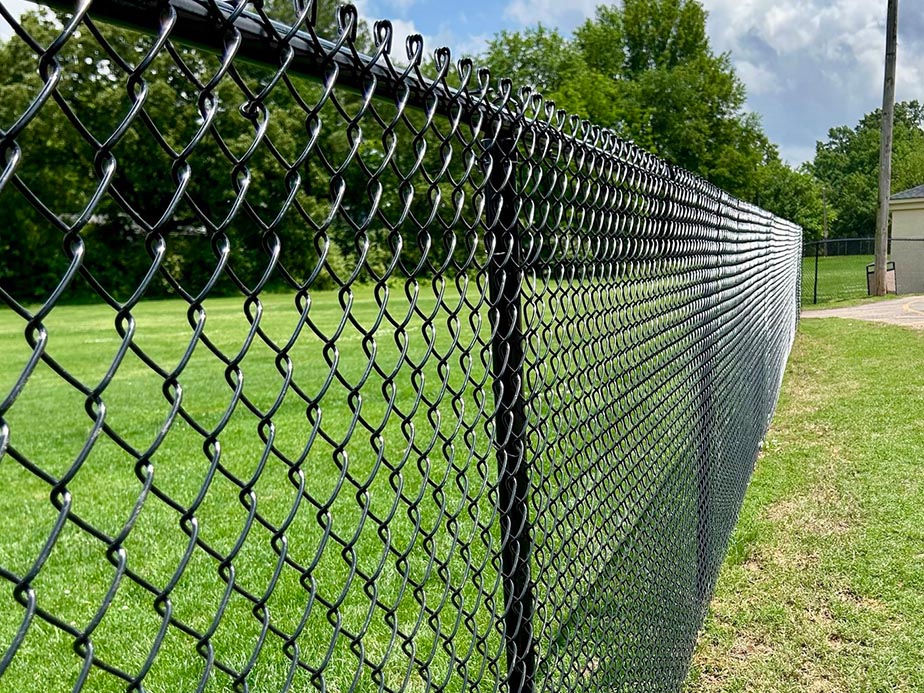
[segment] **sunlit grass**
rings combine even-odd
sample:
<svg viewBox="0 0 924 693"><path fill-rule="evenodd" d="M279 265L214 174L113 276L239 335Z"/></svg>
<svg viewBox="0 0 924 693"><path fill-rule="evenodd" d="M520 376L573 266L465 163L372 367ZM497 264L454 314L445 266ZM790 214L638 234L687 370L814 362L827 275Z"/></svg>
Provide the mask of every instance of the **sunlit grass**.
<svg viewBox="0 0 924 693"><path fill-rule="evenodd" d="M845 256L818 257L817 292L815 286L815 256L803 258L802 283L802 305L809 309L814 305L831 307L827 304L861 300L868 298L867 289L866 266L873 261L873 255L849 255Z"/></svg>
<svg viewBox="0 0 924 693"><path fill-rule="evenodd" d="M689 691L748 691L767 693L798 691L924 691L924 660L920 657L924 631L924 571L921 566L924 531L924 486L921 481L924 434L919 421L924 401L924 377L913 356L924 350L924 333L895 326L839 319L802 321L787 373L778 409L750 487L699 643L688 685Z"/></svg>
<svg viewBox="0 0 924 693"><path fill-rule="evenodd" d="M0 653L5 652L26 620L32 624L3 678L3 690L33 690L39 676L45 690L70 690L80 674L88 645L30 615L14 597L14 582L29 575L38 607L86 636L96 658L135 677L154 661L143 681L147 691L191 690L205 677L211 690L228 690L235 682L209 659L246 674L252 690L279 690L291 675L293 690L305 690L320 682L292 661L323 672L328 690L377 690L380 682L394 688L423 689L426 677L453 690L493 688L498 673L484 669L502 655L495 614L501 607L496 565L495 466L485 412L491 405L485 353L489 330L473 297L449 289L438 306L432 286L315 293L310 303L290 295L269 295L245 311L242 299L209 299L201 315L179 301L145 301L134 310L135 343L162 371L161 375L129 351L109 382L105 381L121 345L114 311L97 305L56 307L45 321L48 355L91 392L81 392L41 362L6 415L11 445L0 464ZM0 389L10 392L32 353L24 337L25 321L7 309L0 316ZM124 691L127 683L94 667L86 690ZM55 530L62 508L97 531L95 537L70 520ZM206 644L171 624L160 636L167 616L209 639ZM204 318L203 334L225 358L191 339ZM40 551L53 531L59 531L46 557ZM149 586L146 590L124 574L125 569ZM284 634L264 633L267 622ZM97 436L96 420L109 428ZM187 358L175 381L168 379Z"/></svg>
<svg viewBox="0 0 924 693"><path fill-rule="evenodd" d="M482 284L414 283L311 294L313 300L271 293L252 305L239 298L208 299L202 313L179 301L146 301L132 311L133 323L102 306L60 306L44 320L48 356L81 384L70 384L45 362L38 365L8 413L10 447L0 468L0 653L29 625L1 684L30 691L38 671L48 690L71 690L88 656L142 681L147 691L229 690L246 678L252 691L293 690L494 690L504 683L501 593L489 318ZM680 678L703 604L697 573L712 574L737 509L737 497L723 499L709 554L699 550L696 463L704 398L711 397L700 371L704 352L696 348L697 274L687 272L663 281L559 283L531 278L525 288L524 321L530 326L525 374L529 429L540 687L591 691L641 680L655 670ZM734 310L742 330L730 336L712 372L724 395L713 403L713 435L737 443L716 450L717 467L729 489L744 486L774 385L738 366L757 364L771 376L784 356L794 307L790 293L763 296L762 311L781 320L764 326L758 314ZM25 320L7 310L0 317L0 387L11 392L31 354ZM86 691L125 691L129 683L97 666L89 669ZM39 608L60 622L57 628L29 615L15 586L28 578ZM755 273L737 295L721 294L733 310L761 288ZM118 358L122 331L144 354ZM747 339L756 329L766 329L765 339ZM63 503L70 517L57 529ZM47 558L41 548L53 534Z"/></svg>

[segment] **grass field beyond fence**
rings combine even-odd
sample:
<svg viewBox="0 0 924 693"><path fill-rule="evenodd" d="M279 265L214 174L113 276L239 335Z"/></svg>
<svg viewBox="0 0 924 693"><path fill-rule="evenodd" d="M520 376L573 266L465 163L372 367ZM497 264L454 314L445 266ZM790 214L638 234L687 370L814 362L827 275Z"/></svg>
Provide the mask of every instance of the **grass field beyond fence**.
<svg viewBox="0 0 924 693"><path fill-rule="evenodd" d="M687 688L691 691L778 693L794 691L924 691L924 475L921 468L924 457L924 371L919 366L919 355L924 352L924 331L840 319L802 320L784 382L780 402L752 481L695 657Z"/></svg>
<svg viewBox="0 0 924 693"><path fill-rule="evenodd" d="M817 305L821 305L865 298L867 294L866 265L874 261L873 255L845 255L845 256L818 257ZM813 306L813 297L815 270L815 257L803 257L802 276L802 304L806 307Z"/></svg>
<svg viewBox="0 0 924 693"><path fill-rule="evenodd" d="M257 335L240 363L241 376L199 342L174 387L130 352L102 394L106 412L41 362L7 415L11 449L0 465L0 569L22 577L33 568L59 517L55 502L105 536L101 539L66 521L33 584L38 605L79 631L92 627L93 655L126 672L142 672L151 653L157 654L144 686L152 693L192 690L206 673L207 650L196 656L196 639L171 627L158 651L154 648L166 614L209 636L210 655L240 671L254 658L251 691L279 690L291 674L294 690L314 689L309 672L292 667L278 636L268 633L274 647L259 647L264 622L299 636L290 643L301 661L324 671L330 690L347 689L357 676L359 657L384 662L380 677L391 688L422 689L424 676L459 680L459 661L498 662L503 654L496 614L503 607L496 561L496 466L484 412L492 406L485 351L490 327L469 318L456 287L443 293L440 305L429 285L411 299L402 288L362 287L349 296L321 291L297 308L295 295L263 295L259 323L266 336L280 346L302 330L290 353L291 371ZM120 346L114 311L103 306L62 306L47 317L47 353L89 390L103 382ZM4 691L71 690L84 662L73 651L74 639L36 617L1 683ZM180 301L148 301L134 309L135 343L167 372L182 363L200 315ZM205 301L204 333L231 361L252 336L240 297ZM0 392L9 393L31 352L23 336L25 321L8 310L0 312ZM0 583L0 657L27 619L27 610L15 600L9 574ZM198 427L178 417L149 463L141 462L164 426L181 388L181 405ZM78 468L63 494L9 456L14 449L47 475L59 480ZM125 691L125 683L93 667L85 691ZM158 591L170 588L168 603L126 578L116 583L116 565L121 561ZM494 688L498 673L475 667L467 675L467 689ZM380 317L381 304L406 325L406 343L397 343L392 326ZM209 691L231 690L233 677L213 669ZM122 447L104 434L87 448L100 419L125 442ZM453 364L441 366L429 352L446 353L455 348ZM414 631L413 642L403 642L391 619ZM440 608L440 624L428 619L419 603ZM365 678L355 680L356 691L378 690L378 683ZM456 628L451 650L441 644L446 626ZM130 528L116 555L106 545ZM207 544L215 554L190 547L194 539ZM258 604L231 590L231 585L263 601ZM299 325L301 310L311 315L312 326ZM271 425L253 413L273 411ZM234 403L238 388L250 404ZM471 380L489 383L483 390L470 387ZM372 367L388 375L367 379ZM339 333L336 348L324 342ZM136 518L137 500L148 495ZM113 603L101 612L111 590ZM351 640L362 637L362 652Z"/></svg>
<svg viewBox="0 0 924 693"><path fill-rule="evenodd" d="M296 295L268 294L248 306L242 297L207 299L202 312L178 300L145 300L124 320L105 305L58 305L43 321L46 354L73 382L40 361L5 416L11 444L0 461L0 658L25 629L0 690L73 690L89 657L96 658L84 690L116 693L141 672L148 692L230 691L247 679L251 691L496 691L505 676L500 548L490 337L484 287L463 277L450 287L439 280ZM551 282L525 290L526 388L533 446L530 451L539 686L549 690L595 690L653 670L680 683L701 611L687 593L703 573L717 567L734 512L712 515L716 537L707 556L699 545L695 438L700 424L691 413L704 396L693 332L668 341L668 325L683 335L685 291L659 296L662 321L632 319L637 308L602 282L580 287ZM762 380L730 379L739 390L715 401L714 436L756 442L766 421L756 408L768 385ZM13 392L32 355L23 318L5 309L0 316L0 393ZM730 446L717 453L731 471L722 484L742 485L755 449L750 442L744 454ZM733 352L747 363L760 362L765 344L753 339ZM30 614L19 584L27 582L45 616ZM612 646L610 631L622 639L618 656L604 656L599 648ZM121 329L143 353L122 353ZM609 384L606 398L591 396L601 380ZM775 310L793 307L781 293Z"/></svg>

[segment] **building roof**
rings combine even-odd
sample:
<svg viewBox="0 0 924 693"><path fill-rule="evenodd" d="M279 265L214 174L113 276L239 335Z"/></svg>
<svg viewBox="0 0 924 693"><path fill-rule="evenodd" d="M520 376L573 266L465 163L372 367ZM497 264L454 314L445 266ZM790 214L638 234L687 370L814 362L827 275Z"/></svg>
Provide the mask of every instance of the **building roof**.
<svg viewBox="0 0 924 693"><path fill-rule="evenodd" d="M924 185L920 185L892 195L890 199L893 200L906 200L924 198Z"/></svg>

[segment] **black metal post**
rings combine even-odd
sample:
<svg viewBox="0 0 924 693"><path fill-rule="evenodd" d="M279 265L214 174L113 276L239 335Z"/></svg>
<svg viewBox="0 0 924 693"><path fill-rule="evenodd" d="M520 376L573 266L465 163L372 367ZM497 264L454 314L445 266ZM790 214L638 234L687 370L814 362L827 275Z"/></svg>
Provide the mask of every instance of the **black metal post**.
<svg viewBox="0 0 924 693"><path fill-rule="evenodd" d="M524 341L522 329L522 273L516 201L514 161L515 140L503 139L494 142L486 151L483 163L488 173L486 196L486 246L491 254L488 269L492 329L492 365L496 411L495 424L495 444L499 475L499 509L501 528L502 574L505 602L505 630L509 693L532 693L535 686L535 648L532 631L534 607L534 591L530 572L531 530L527 507L529 475L526 459L526 416L524 396Z"/></svg>
<svg viewBox="0 0 924 693"><path fill-rule="evenodd" d="M821 243L816 242L815 246L816 250L815 254L814 273L813 300L813 304L817 304L817 295L818 277L819 255L819 251Z"/></svg>

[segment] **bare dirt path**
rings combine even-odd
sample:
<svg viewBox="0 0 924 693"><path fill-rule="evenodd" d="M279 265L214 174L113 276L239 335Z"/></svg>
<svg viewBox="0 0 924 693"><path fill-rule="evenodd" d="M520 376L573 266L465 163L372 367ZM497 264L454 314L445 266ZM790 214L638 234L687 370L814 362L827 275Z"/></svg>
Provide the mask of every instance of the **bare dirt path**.
<svg viewBox="0 0 924 693"><path fill-rule="evenodd" d="M904 296L897 299L847 307L802 311L802 318L822 318L835 317L855 319L901 325L920 329L924 329L924 296Z"/></svg>

